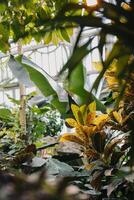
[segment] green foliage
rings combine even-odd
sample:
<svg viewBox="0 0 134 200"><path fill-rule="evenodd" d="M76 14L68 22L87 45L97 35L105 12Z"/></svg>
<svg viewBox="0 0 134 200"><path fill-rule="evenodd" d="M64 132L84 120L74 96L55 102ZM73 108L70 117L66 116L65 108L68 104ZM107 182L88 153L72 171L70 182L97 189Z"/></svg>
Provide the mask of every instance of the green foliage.
<svg viewBox="0 0 134 200"><path fill-rule="evenodd" d="M1 108L0 111L0 118L3 120L10 120L12 118L12 114L10 110L5 108Z"/></svg>
<svg viewBox="0 0 134 200"><path fill-rule="evenodd" d="M23 84L27 86L35 84L35 86L39 88L41 92L45 97L49 97L51 103L62 115L66 115L67 112L69 108L68 109L69 103L69 98L71 95L73 99L74 97L74 101L80 105L84 103L95 101L97 105L97 109L103 112L107 111L106 110L106 107L90 92L89 92L84 89L85 81L85 76L86 76L84 67L82 63L78 63L80 62L80 60L76 63L75 61L71 63L72 60L76 60L79 55L79 49L78 52L76 51L75 55L73 55L65 66L70 66L70 74L68 80L67 80L62 83L63 87L62 87L49 75L34 63L32 62L27 58L23 56L20 56L15 58L11 56L9 60L8 64L10 68L14 74ZM86 47L87 49L87 44L83 46L82 46L80 51L82 52ZM75 64L78 64L76 69ZM77 82L75 80L77 76ZM66 85L65 83L67 81Z"/></svg>
<svg viewBox="0 0 134 200"><path fill-rule="evenodd" d="M61 130L63 125L63 121L62 121L60 113L56 110L51 110L53 109L46 106L47 107L38 108L37 106L33 106L31 109L30 106L27 112L27 130L29 131L29 135L32 141L33 142L44 136L54 136L59 134Z"/></svg>
<svg viewBox="0 0 134 200"><path fill-rule="evenodd" d="M31 85L31 84L36 86L41 92L45 97L49 97L51 104L63 114L64 113L67 111L68 101L67 99L65 90L50 76L44 71L34 63L25 57L19 56L16 58L15 58L11 56L8 63L10 68L13 72L16 77L24 84L27 86ZM59 93L63 93L63 95L61 94ZM32 80L32 84L31 82ZM62 97L62 101L61 99Z"/></svg>
<svg viewBox="0 0 134 200"><path fill-rule="evenodd" d="M8 51L10 47L9 38L13 38L14 42L16 42L20 39L23 39L21 43L29 43L33 37L37 42L39 42L43 39L46 44L53 42L56 46L60 41L65 41L70 42L70 37L73 33L68 31L68 28L66 28L66 23L62 23L61 28L62 26L62 30L57 27L52 25L51 21L57 14L61 9L68 1L62 1L62 3L59 7L59 2L57 1L46 1L42 3L40 0L36 0L32 1L31 0L25 1L12 1L8 0L6 1L2 1L0 4L0 18L1 16L0 29L1 34L0 41L0 49L4 52ZM50 20L50 23L47 22ZM34 8L34 13L33 11Z"/></svg>
<svg viewBox="0 0 134 200"><path fill-rule="evenodd" d="M3 108L0 109L1 115L1 125L0 131L1 143L1 148L6 150L4 151L9 153L7 154L14 154L17 150L18 152L21 148L25 147L25 142L30 144L35 142L39 142L42 139L47 136L55 136L59 134L62 128L63 124L63 122L61 118L60 113L48 105L47 105L43 107L39 108L36 106L27 106L26 110L27 134L24 138L21 138L21 134L19 118L19 102L17 102L16 108L9 109ZM27 103L30 97L31 98L29 94L27 97ZM14 99L10 98L15 103ZM42 140L42 144L43 146L43 142Z"/></svg>
<svg viewBox="0 0 134 200"><path fill-rule="evenodd" d="M103 114L97 115L95 101L88 106L84 105L80 107L75 106L77 105L72 105L72 109L75 119L68 118L66 121L67 125L72 128L75 129L73 133L66 133L61 136L60 141L65 143L72 142L80 146L81 153L79 154L83 153L84 160L83 165L85 165L85 168L90 171L92 175L90 178L90 183L97 191L101 192L103 198L105 195L103 190L103 186L106 185L107 187L107 196L111 197L119 194L120 186L122 183L125 192L128 189L125 186L125 180L122 178L118 178L118 175L115 174L125 166L129 164L128 159L129 158L128 154L130 151L130 145L128 141L129 132L127 132L126 127L126 122L129 117L130 116L126 116L126 120L122 115L122 112L113 111L109 114ZM111 180L111 176L117 179L117 184L115 187L110 185L114 184L114 180ZM124 192L120 193L120 197L124 197ZM127 185L128 186L130 181L128 180ZM130 187L128 192L130 192Z"/></svg>
<svg viewBox="0 0 134 200"><path fill-rule="evenodd" d="M43 120L45 124L45 129L44 127L45 131L44 129L44 135L47 135L54 136L60 133L62 129L63 125L63 121L61 120L61 116L59 112L55 110L54 111L50 111L46 112L46 114L44 116Z"/></svg>
<svg viewBox="0 0 134 200"><path fill-rule="evenodd" d="M106 112L106 108L102 104L91 92L98 89L99 84L101 80L111 67L115 65L116 78L119 86L115 102L115 110L109 113L110 120L105 124L105 120L100 119L98 115L93 113L88 115L89 124L85 122L86 105L79 108L74 104L76 120L70 121L70 125L76 129L76 134L68 134L62 139L68 139L80 145L84 148L84 152L89 163L88 167L90 172L90 182L93 187L101 192L100 196L101 200L105 197L118 197L122 198L125 196L129 200L133 199L134 188L132 179L134 162L133 156L134 150L134 128L133 124L134 116L133 117L134 101L133 94L134 72L133 68L134 62L134 27L132 22L134 21L134 4L132 0L128 1L127 0L121 1L116 0L113 4L106 1L98 1L98 6L87 6L85 0L80 4L76 1L62 1L56 0L46 1L34 0L22 1L18 0L10 1L0 1L0 15L1 19L0 24L0 49L5 53L9 48L9 38L12 38L15 43L19 40L25 43L29 43L33 37L38 42L43 40L47 44L53 42L56 46L61 41L65 41L70 42L70 37L72 34L72 28L80 26L81 30L76 41L72 55L64 66L59 74L62 75L68 70L68 74L65 81L67 93L71 100L80 104L91 102L95 100L97 109ZM79 41L84 27L94 28L98 28L99 43L97 47L100 53L100 57L102 69L93 85L92 90L89 94L84 88L84 80L85 76L82 63L82 59L92 51L89 47L92 40L90 36L86 44L80 46ZM53 96L51 103L63 113L69 110L68 106L70 103L68 100L63 103L49 81L41 72L34 68L19 60L20 66L26 69L30 78L45 96ZM113 47L106 59L103 58L103 50L107 42L109 35L116 36L116 42L113 42ZM27 148L18 156L21 162L30 162L33 158L33 149L30 153ZM37 127L37 132L43 132L42 123L35 120ZM6 114L10 112L4 109L1 116L8 122L10 118ZM11 135L16 138L14 134L20 128L16 126ZM128 173L120 167L130 166ZM118 108L123 107L123 113L119 112ZM56 195L53 197L48 194L48 199L54 199ZM59 199L65 199L61 195ZM22 192L22 197L24 196Z"/></svg>

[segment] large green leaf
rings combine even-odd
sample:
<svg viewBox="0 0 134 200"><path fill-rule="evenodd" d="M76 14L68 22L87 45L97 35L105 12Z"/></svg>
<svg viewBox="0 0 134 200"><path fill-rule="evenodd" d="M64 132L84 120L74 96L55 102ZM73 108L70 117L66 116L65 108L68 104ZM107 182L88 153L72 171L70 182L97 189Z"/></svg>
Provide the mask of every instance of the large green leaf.
<svg viewBox="0 0 134 200"><path fill-rule="evenodd" d="M19 81L20 79L22 83L29 85L29 82L31 85L31 82L38 88L45 97L47 97L51 98L52 101L51 102L58 110L64 113L66 111L68 103L68 98L66 92L53 80L51 76L50 76L43 70L37 65L25 57L19 56L15 58L13 57L11 57L9 61L9 65L11 69L15 75L18 79ZM18 72L20 73L15 73Z"/></svg>
<svg viewBox="0 0 134 200"><path fill-rule="evenodd" d="M81 105L82 104L84 104L87 100L89 94L84 88L85 81L84 74L84 68L82 63L80 63L80 64L75 67L75 68L69 76L69 90L72 94L73 93L79 97Z"/></svg>
<svg viewBox="0 0 134 200"><path fill-rule="evenodd" d="M55 95L51 101L51 103L54 107L58 109L60 113L65 114L68 109L68 102L60 102L57 95Z"/></svg>
<svg viewBox="0 0 134 200"><path fill-rule="evenodd" d="M30 79L28 72L23 68L21 63L21 59L20 58L20 62L16 61L13 56L10 56L10 58L8 62L8 65L10 69L16 78L18 79L19 83L21 83L25 85L27 87L31 87L31 86L33 87L34 85Z"/></svg>
<svg viewBox="0 0 134 200"><path fill-rule="evenodd" d="M30 78L35 84L39 89L45 97L47 97L51 95L54 95L55 93L55 91L48 81L46 77L41 73L37 70L39 68L35 69L35 68L30 66L30 65L24 63L22 59L23 58L19 56L19 57L16 58L17 61L21 63L24 68L25 69L27 70ZM44 87L45 85L45 89Z"/></svg>
<svg viewBox="0 0 134 200"><path fill-rule="evenodd" d="M30 78L39 89L45 97L50 96L52 96L51 100L51 104L56 108L62 113L65 113L67 110L68 100L67 95L64 89L59 86L51 77L50 75L49 75L44 71L40 68L41 69L38 69L39 67L36 69L35 70L36 65L32 62L25 57L23 57L22 63L24 67L29 73ZM34 66L32 65L34 64Z"/></svg>
<svg viewBox="0 0 134 200"><path fill-rule="evenodd" d="M104 112L106 112L106 108L92 93L87 91L84 89L85 81L85 72L84 67L82 63L80 63L80 64L76 66L76 67L72 72L71 74L70 72L69 81L69 91L74 94L77 95L80 105L88 103L86 104L88 104L94 101L96 102L97 111L98 110Z"/></svg>

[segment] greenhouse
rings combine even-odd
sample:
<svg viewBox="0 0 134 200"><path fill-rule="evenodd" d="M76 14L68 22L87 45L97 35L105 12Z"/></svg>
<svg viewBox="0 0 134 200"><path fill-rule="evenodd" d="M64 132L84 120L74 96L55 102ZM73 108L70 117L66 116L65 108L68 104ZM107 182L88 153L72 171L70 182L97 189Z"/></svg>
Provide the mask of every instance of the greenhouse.
<svg viewBox="0 0 134 200"><path fill-rule="evenodd" d="M0 7L0 128L0 200L123 200L134 200L134 93L133 89L134 77L134 27L133 23L134 15L134 0L128 0L22 0L0 0Z"/></svg>

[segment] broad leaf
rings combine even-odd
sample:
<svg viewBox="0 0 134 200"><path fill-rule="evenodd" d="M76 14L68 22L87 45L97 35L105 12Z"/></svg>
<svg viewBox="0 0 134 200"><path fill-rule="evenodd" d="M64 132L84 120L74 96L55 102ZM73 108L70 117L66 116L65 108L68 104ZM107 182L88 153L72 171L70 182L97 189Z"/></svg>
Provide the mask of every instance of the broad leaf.
<svg viewBox="0 0 134 200"><path fill-rule="evenodd" d="M10 58L8 62L8 65L10 69L14 75L18 80L18 81L28 87L33 87L34 85L30 79L28 72L22 67L22 64L16 61L13 56L10 56Z"/></svg>
<svg viewBox="0 0 134 200"><path fill-rule="evenodd" d="M68 175L68 174L73 172L74 170L71 166L63 162L61 162L56 159L51 158L49 159L48 160L46 164L46 167L45 167L47 171L48 174L51 175Z"/></svg>
<svg viewBox="0 0 134 200"><path fill-rule="evenodd" d="M52 78L51 76L50 76L43 70L37 65L25 57L19 56L18 57L14 59L12 56L9 61L9 65L11 69L15 75L21 82L27 86L30 86L32 82L32 86L35 85L41 92L45 97L50 97L51 95L51 102L61 113L65 113L67 109L68 99L67 94L64 89L59 86Z"/></svg>
<svg viewBox="0 0 134 200"><path fill-rule="evenodd" d="M69 78L69 91L75 94L79 97L80 103L81 104L83 104L87 102L87 100L89 93L84 89L85 81L84 68L82 63L80 63L80 64L76 66L74 70L70 73Z"/></svg>

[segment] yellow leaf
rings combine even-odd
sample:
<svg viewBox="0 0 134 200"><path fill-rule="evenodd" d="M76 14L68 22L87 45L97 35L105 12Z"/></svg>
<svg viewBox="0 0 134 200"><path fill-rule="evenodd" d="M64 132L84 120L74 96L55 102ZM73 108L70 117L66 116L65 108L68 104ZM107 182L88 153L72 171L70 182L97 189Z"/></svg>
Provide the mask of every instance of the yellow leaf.
<svg viewBox="0 0 134 200"><path fill-rule="evenodd" d="M85 112L86 110L86 105L85 104L81 106L80 109L81 113Z"/></svg>
<svg viewBox="0 0 134 200"><path fill-rule="evenodd" d="M77 125L76 119L75 121L73 118L69 118L65 120L68 125L73 128L75 128Z"/></svg>
<svg viewBox="0 0 134 200"><path fill-rule="evenodd" d="M78 144L83 145L83 140L80 139L76 133L70 134L72 133L67 133L63 135L62 135L60 139L60 142L66 142L66 141L70 142L74 142Z"/></svg>
<svg viewBox="0 0 134 200"><path fill-rule="evenodd" d="M84 133L88 136L91 136L94 132L96 128L96 126L83 126L82 128Z"/></svg>
<svg viewBox="0 0 134 200"><path fill-rule="evenodd" d="M82 105L80 108L80 111L82 115L84 124L86 123L87 113L87 106L86 105Z"/></svg>
<svg viewBox="0 0 134 200"><path fill-rule="evenodd" d="M72 103L71 107L73 114L77 122L79 123L79 117L78 113L79 111L79 107L77 105L73 104Z"/></svg>
<svg viewBox="0 0 134 200"><path fill-rule="evenodd" d="M93 124L96 114L95 112L90 112L92 113L88 113L87 117L86 124L89 125Z"/></svg>
<svg viewBox="0 0 134 200"><path fill-rule="evenodd" d="M113 115L116 121L120 124L122 123L122 117L120 113L116 111L115 112L114 110Z"/></svg>
<svg viewBox="0 0 134 200"><path fill-rule="evenodd" d="M102 114L100 115L94 119L94 120L93 124L97 126L99 126L101 123L101 125L105 123L108 119L108 114Z"/></svg>
<svg viewBox="0 0 134 200"><path fill-rule="evenodd" d="M83 126L82 125L78 125L75 130L77 131L75 132L78 136L79 138L85 141L87 140L87 135L84 131L83 133Z"/></svg>
<svg viewBox="0 0 134 200"><path fill-rule="evenodd" d="M89 111L92 112L96 112L96 102L94 100L93 102L89 104Z"/></svg>

